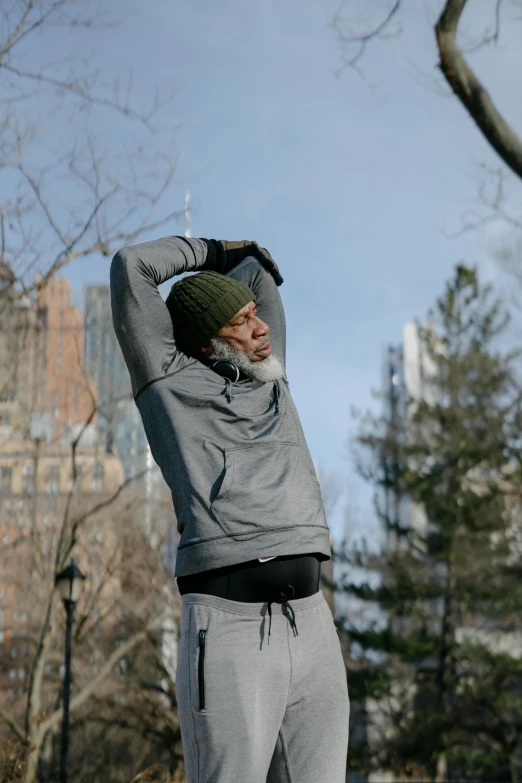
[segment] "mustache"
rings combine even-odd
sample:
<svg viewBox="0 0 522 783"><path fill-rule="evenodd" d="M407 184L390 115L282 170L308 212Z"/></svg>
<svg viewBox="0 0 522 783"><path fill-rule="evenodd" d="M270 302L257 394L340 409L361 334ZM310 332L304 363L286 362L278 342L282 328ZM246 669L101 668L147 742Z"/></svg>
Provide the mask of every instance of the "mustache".
<svg viewBox="0 0 522 783"><path fill-rule="evenodd" d="M250 356L256 353L266 347L270 342L270 338L267 338L264 343L251 350L248 354L248 356Z"/></svg>

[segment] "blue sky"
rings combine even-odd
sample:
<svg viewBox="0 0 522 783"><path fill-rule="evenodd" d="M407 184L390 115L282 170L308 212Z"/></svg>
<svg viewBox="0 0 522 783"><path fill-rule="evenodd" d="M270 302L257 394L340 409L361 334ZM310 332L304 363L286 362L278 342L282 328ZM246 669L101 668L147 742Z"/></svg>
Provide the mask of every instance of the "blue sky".
<svg viewBox="0 0 522 783"><path fill-rule="evenodd" d="M369 391L379 385L383 344L401 340L403 322L423 315L440 292L456 261L478 262L489 278L499 275L490 255L491 234L476 231L451 240L446 233L457 228L463 212L475 203L481 163L501 166L457 100L427 87L420 75L436 77L436 51L427 6L414 0L404 3L402 38L370 45L363 64L374 90L349 69L336 78L341 52L330 23L336 3L305 0L196 0L112 0L111 16L122 20L120 26L94 34L94 59L105 74L133 74L134 99L145 102L156 87L176 95L162 119L169 125L181 125L176 137L179 166L167 206L182 208L185 188L193 195L193 236L257 240L271 251L286 279L281 291L287 314L289 379L313 459L326 471L335 471L346 481L345 499L329 522L336 537L342 532L344 502L357 507L353 523L359 531L372 530L368 491L355 478L347 453L351 406L375 407ZM498 46L473 54L472 62L501 110L516 128L522 128L522 109L513 75L522 65L518 25L505 26ZM79 301L84 283L108 280L108 260L99 258L71 264L68 273ZM123 131L118 116L103 113L97 131L115 145ZM477 2L466 22L474 30L491 3ZM162 233L182 233L182 222L170 226Z"/></svg>

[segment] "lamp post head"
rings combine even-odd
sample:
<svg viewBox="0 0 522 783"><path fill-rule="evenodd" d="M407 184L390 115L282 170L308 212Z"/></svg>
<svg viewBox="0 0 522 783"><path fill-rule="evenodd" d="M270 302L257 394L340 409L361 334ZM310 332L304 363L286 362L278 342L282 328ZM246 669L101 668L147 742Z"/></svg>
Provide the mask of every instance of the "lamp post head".
<svg viewBox="0 0 522 783"><path fill-rule="evenodd" d="M61 572L56 575L55 580L55 584L63 600L72 603L76 603L79 598L81 593L82 583L86 577L81 571L77 565L74 558L71 558L69 565L64 568Z"/></svg>

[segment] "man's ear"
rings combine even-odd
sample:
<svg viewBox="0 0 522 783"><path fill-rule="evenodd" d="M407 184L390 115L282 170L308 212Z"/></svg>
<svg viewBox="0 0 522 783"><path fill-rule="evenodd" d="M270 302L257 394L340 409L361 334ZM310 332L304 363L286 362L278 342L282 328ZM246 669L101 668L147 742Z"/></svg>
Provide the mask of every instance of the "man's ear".
<svg viewBox="0 0 522 783"><path fill-rule="evenodd" d="M212 351L212 346L210 342L207 346L203 347L200 349L202 354L206 357L210 357L209 356Z"/></svg>

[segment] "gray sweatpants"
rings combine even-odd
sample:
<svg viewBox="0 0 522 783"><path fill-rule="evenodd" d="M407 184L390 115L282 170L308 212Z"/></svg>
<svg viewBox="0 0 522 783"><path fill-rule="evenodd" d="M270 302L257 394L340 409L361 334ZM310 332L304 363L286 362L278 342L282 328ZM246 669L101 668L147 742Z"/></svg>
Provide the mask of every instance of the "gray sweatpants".
<svg viewBox="0 0 522 783"><path fill-rule="evenodd" d="M284 604L272 604L271 632L268 638L270 620L267 604L241 602L195 593L182 595L182 615L177 668L177 696L187 778L187 783L345 783L348 741L349 705L346 673L339 641L328 605L320 591L311 596ZM295 628L291 616L294 610Z"/></svg>

